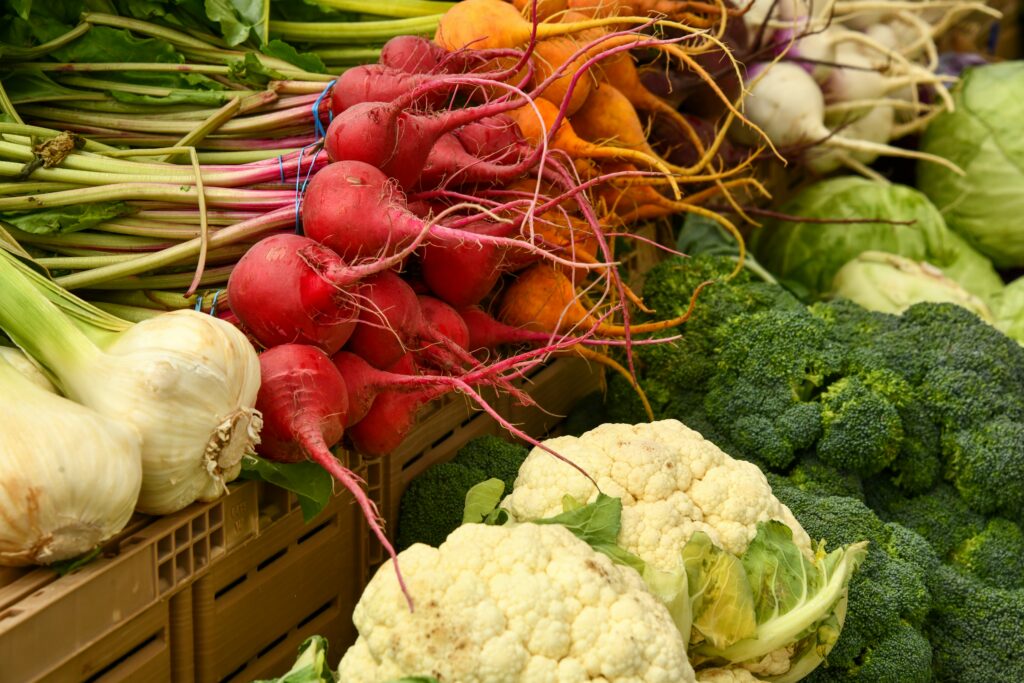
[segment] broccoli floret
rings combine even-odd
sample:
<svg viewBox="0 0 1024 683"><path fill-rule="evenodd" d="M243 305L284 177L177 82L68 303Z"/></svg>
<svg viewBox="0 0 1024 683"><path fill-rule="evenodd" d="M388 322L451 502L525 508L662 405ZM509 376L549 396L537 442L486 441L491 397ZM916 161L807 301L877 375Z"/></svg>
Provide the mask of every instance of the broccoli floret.
<svg viewBox="0 0 1024 683"><path fill-rule="evenodd" d="M465 503L465 497L470 488L488 478L483 471L452 462L434 464L410 482L400 501L396 547L400 551L416 543L424 543L435 547L440 545L454 529L461 525Z"/></svg>
<svg viewBox="0 0 1024 683"><path fill-rule="evenodd" d="M881 471L895 459L902 446L903 430L902 421L897 407L882 394L857 377L846 377L834 383L821 395L823 434L818 443L818 456L821 460L838 468L867 476Z"/></svg>
<svg viewBox="0 0 1024 683"><path fill-rule="evenodd" d="M402 550L415 543L423 543L437 547L462 521L466 494L474 485L491 478L501 479L505 484L506 493L511 492L520 466L528 453L528 448L491 436L483 436L472 440L463 447L452 461L433 465L410 482L399 503L397 549Z"/></svg>
<svg viewBox="0 0 1024 683"><path fill-rule="evenodd" d="M804 458L788 473L787 478L789 484L807 492L820 496L842 496L864 500L864 494L860 478L853 474L842 472L833 467L813 458Z"/></svg>
<svg viewBox="0 0 1024 683"><path fill-rule="evenodd" d="M453 462L485 473L487 478L498 478L504 482L506 495L513 490L519 470L529 453L528 448L520 444L510 442L496 436L486 435L471 440L457 452Z"/></svg>
<svg viewBox="0 0 1024 683"><path fill-rule="evenodd" d="M918 400L913 400L899 407L903 433L902 446L900 452L889 468L892 474L891 481L908 494L920 494L932 489L941 479L943 472L943 463L940 457L940 431L929 415L925 406Z"/></svg>
<svg viewBox="0 0 1024 683"><path fill-rule="evenodd" d="M821 430L820 406L810 400L815 392L840 366L840 349L826 340L824 325L805 310L784 310L774 309L743 316L721 326L714 332L718 345L716 374L709 386L705 402L705 409L711 421L742 449L776 469L785 469L792 463L798 452L812 445Z"/></svg>
<svg viewBox="0 0 1024 683"><path fill-rule="evenodd" d="M769 480L777 497L790 508L798 520L813 539L825 538L829 545L865 540L870 542L867 558L850 581L846 619L839 639L823 665L807 680L823 682L848 680L925 683L930 680L930 647L926 639L920 636L919 628L930 607L931 597L926 585L926 568L938 563L928 543L909 530L885 523L859 500L838 496L819 496L791 485L786 478L770 475ZM890 662L886 661L895 651L900 654Z"/></svg>
<svg viewBox="0 0 1024 683"><path fill-rule="evenodd" d="M854 664L847 668L833 664L820 666L804 679L808 683L837 683L851 681L866 683L926 683L931 680L931 667L932 651L930 643L921 631L908 623L902 622L875 642L865 647Z"/></svg>
<svg viewBox="0 0 1024 683"><path fill-rule="evenodd" d="M991 586L1005 589L1024 588L1024 534L1017 524L1009 520L1001 518L990 518L982 532L966 540L953 550L950 557L952 564L969 573Z"/></svg>
<svg viewBox="0 0 1024 683"><path fill-rule="evenodd" d="M873 484L867 487L869 504L885 519L902 525L916 532L928 541L940 558L947 558L956 547L980 533L984 529L985 517L969 509L952 487L942 484L927 494L911 497L904 497L892 491L887 491L883 483Z"/></svg>
<svg viewBox="0 0 1024 683"><path fill-rule="evenodd" d="M1001 416L991 421L947 434L942 443L947 457L946 475L953 483L960 495L973 509L983 513L1020 509L1024 504L1024 422L1007 416Z"/></svg>
<svg viewBox="0 0 1024 683"><path fill-rule="evenodd" d="M1024 680L1024 597L1024 589L1009 590L988 586L976 578L962 573L954 567L943 565L929 576L928 585L933 597L933 606L924 629L934 649L933 668L936 680L942 683L1017 683Z"/></svg>

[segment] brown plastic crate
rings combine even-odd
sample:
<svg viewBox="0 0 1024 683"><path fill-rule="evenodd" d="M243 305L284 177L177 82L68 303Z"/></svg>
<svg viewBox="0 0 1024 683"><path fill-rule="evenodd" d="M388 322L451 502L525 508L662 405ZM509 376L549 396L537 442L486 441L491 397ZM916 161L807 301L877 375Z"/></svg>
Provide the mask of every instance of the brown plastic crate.
<svg viewBox="0 0 1024 683"><path fill-rule="evenodd" d="M188 661L176 665L175 680L188 680L200 683L227 681L245 682L285 672L294 661L299 644L309 635L320 634L337 643L353 640L351 613L363 587L356 582L363 559L355 531L362 522L359 509L344 495L335 496L324 511L306 524L292 496L270 486L262 488L261 510L277 512L261 519L260 533L213 566L191 586L193 630L191 667L187 672L181 669Z"/></svg>
<svg viewBox="0 0 1024 683"><path fill-rule="evenodd" d="M209 565L257 532L257 484L244 483L232 486L229 494L215 503L194 505L179 513L161 518L135 517L124 532L105 547L101 557L75 572L62 577L50 570L39 568L20 569L0 568L0 683L25 683L36 680L56 681L163 680L159 678L136 678L151 665L169 673L170 599L173 593L207 569Z"/></svg>

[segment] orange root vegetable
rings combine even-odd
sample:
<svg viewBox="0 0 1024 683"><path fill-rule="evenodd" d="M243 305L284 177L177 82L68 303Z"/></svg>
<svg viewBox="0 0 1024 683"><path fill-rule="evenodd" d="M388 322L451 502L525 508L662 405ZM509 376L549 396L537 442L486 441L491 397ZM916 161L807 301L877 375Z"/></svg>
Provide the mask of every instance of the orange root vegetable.
<svg viewBox="0 0 1024 683"><path fill-rule="evenodd" d="M536 0L536 16L539 21L544 21L555 15L565 11L568 7L566 0ZM511 0L511 4L524 16L528 18L532 10L533 0Z"/></svg>
<svg viewBox="0 0 1024 683"><path fill-rule="evenodd" d="M669 166L656 155L639 150L622 147L604 146L588 142L578 135L569 121L564 121L550 139L549 146L564 151L572 158L607 159L628 160L651 167L665 174L677 196L680 196ZM526 140L534 145L539 146L556 120L558 112L557 107L544 99L539 99L534 102L544 121L537 119L537 112L531 107L524 107L508 113L517 123ZM589 105L576 114L590 109Z"/></svg>
<svg viewBox="0 0 1024 683"><path fill-rule="evenodd" d="M539 96L559 107L568 96L568 102L565 107L566 115L572 115L582 107L588 98L595 82L595 76L588 75L578 79L570 94L569 89L572 79L590 57L587 53L576 57L569 65L564 74L541 92ZM545 81L557 69L568 61L582 46L573 36L563 36L537 41L532 58L534 67L533 86ZM590 35L591 31L581 32L584 44L599 36Z"/></svg>
<svg viewBox="0 0 1024 683"><path fill-rule="evenodd" d="M503 323L535 331L568 333L575 329L594 329L598 336L613 337L626 337L627 327L601 322L583 306L571 280L562 272L545 264L537 264L520 273L504 292L498 314L499 320ZM668 320L630 325L628 331L630 335L666 330L684 323L692 313L694 299L686 312L681 316Z"/></svg>
<svg viewBox="0 0 1024 683"><path fill-rule="evenodd" d="M614 87L625 96L635 109L654 115L662 115L671 120L693 144L699 155L703 155L705 151L704 144L688 120L676 109L648 90L642 83L632 55L620 53L610 56L600 63L602 79Z"/></svg>

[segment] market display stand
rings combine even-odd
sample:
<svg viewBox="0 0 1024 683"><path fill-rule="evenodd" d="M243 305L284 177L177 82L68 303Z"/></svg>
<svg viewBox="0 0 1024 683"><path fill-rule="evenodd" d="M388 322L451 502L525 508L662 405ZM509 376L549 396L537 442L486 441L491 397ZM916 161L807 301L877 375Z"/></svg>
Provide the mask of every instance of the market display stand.
<svg viewBox="0 0 1024 683"><path fill-rule="evenodd" d="M0 683L165 682L246 682L283 673L293 663L299 643L310 634L324 635L339 654L355 637L350 614L366 583L384 559L382 548L369 534L359 512L347 495L337 495L315 519L305 523L294 495L275 487L252 481L231 484L229 494L214 503L195 504L176 514L160 518L138 516L95 560L64 577L43 568L0 568ZM367 481L368 491L389 524L395 522L400 496L410 481L430 465L450 459L461 446L476 436L501 433L498 424L457 395L432 405L400 449L386 458L369 461L345 453L349 466ZM492 403L504 417L534 436L548 435L577 400L601 387L601 373L579 359L560 359L531 376L525 387L540 407L525 408L504 396Z"/></svg>

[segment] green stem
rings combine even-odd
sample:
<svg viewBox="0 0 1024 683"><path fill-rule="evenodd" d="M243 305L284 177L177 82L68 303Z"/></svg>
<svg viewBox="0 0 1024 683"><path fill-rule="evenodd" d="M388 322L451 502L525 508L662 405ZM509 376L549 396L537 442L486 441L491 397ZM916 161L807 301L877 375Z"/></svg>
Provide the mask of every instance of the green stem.
<svg viewBox="0 0 1024 683"><path fill-rule="evenodd" d="M317 4L334 9L352 13L359 13L398 18L407 18L427 16L445 13L456 3L452 2L442 2L427 0L317 0Z"/></svg>
<svg viewBox="0 0 1024 683"><path fill-rule="evenodd" d="M64 206L103 201L156 201L174 204L188 204L194 206L198 201L195 187L172 184L118 183L116 184L16 197L0 197L0 211L19 211ZM270 208L279 208L283 202L282 197L289 193L217 188L206 188L207 203L211 206L229 208L252 208L255 203Z"/></svg>
<svg viewBox="0 0 1024 683"><path fill-rule="evenodd" d="M82 15L82 20L94 25L100 25L127 29L135 33L161 39L179 47L189 47L205 49L210 47L209 43L199 40L179 31L143 21L110 14L87 12Z"/></svg>
<svg viewBox="0 0 1024 683"><path fill-rule="evenodd" d="M47 72L77 73L106 72L112 71L121 72L127 71L144 72L167 72L224 75L229 75L230 70L227 66L203 64L197 64L126 62L31 62L8 65L13 70L37 70Z"/></svg>
<svg viewBox="0 0 1024 683"><path fill-rule="evenodd" d="M77 328L33 283L21 270L16 257L0 249L0 326L14 342L30 356L60 377L68 373L74 373L80 368L92 365L101 352L82 331Z"/></svg>
<svg viewBox="0 0 1024 683"><path fill-rule="evenodd" d="M165 311L194 307L197 299L196 295L186 297L174 292L158 290L100 290L95 293L95 298L102 302Z"/></svg>
<svg viewBox="0 0 1024 683"><path fill-rule="evenodd" d="M155 275L140 277L133 276L114 280L108 280L92 286L104 289L133 290L138 289L183 289L192 284L194 273L190 272ZM226 283L234 266L232 265L206 269L200 281L200 285L206 286ZM75 274L62 278L58 278L58 282L75 277ZM79 275L84 276L93 271L85 271Z"/></svg>
<svg viewBox="0 0 1024 683"><path fill-rule="evenodd" d="M373 63L379 60L381 48L377 47L367 47L363 48L351 47L342 47L338 48L323 48L311 50L325 62L329 62L337 64L350 64Z"/></svg>
<svg viewBox="0 0 1024 683"><path fill-rule="evenodd" d="M138 323L148 319L156 317L165 312L165 311L142 307L137 307L112 303L100 302L94 301L93 304L99 309L110 313L120 318L133 323Z"/></svg>
<svg viewBox="0 0 1024 683"><path fill-rule="evenodd" d="M10 182L8 183L0 182L0 196L15 195L24 195L74 189L81 188L81 185L70 183L46 182Z"/></svg>
<svg viewBox="0 0 1024 683"><path fill-rule="evenodd" d="M100 90L107 92L120 92L158 97L172 97L178 95L196 94L196 90L169 88L134 84L75 75L61 76L62 82L72 86ZM247 89L245 90L203 91L204 94L217 95L225 99L245 97L257 91Z"/></svg>
<svg viewBox="0 0 1024 683"><path fill-rule="evenodd" d="M175 147L192 147L222 127L239 113L241 106L241 100L236 99L229 102L209 116L199 125L187 133L176 143ZM180 153L165 155L162 161L169 161L177 157ZM197 166L198 158L194 156Z"/></svg>
<svg viewBox="0 0 1024 683"><path fill-rule="evenodd" d="M192 131L195 122L164 120L136 117L124 117L108 116L91 112L78 112L74 110L34 105L29 105L22 108L27 115L50 119L66 123L105 128L113 130L184 135ZM227 122L218 132L222 134L247 134L270 131L278 131L286 124L295 125L306 122L313 117L309 109L296 107L290 110L250 116Z"/></svg>
<svg viewBox="0 0 1024 683"><path fill-rule="evenodd" d="M20 116L14 105L8 96L1 80L0 82L0 110L12 118L19 123L24 123Z"/></svg>
<svg viewBox="0 0 1024 683"><path fill-rule="evenodd" d="M32 60L46 55L53 51L62 47L82 36L92 28L91 24L83 22L64 34L42 44L32 47L21 47L10 45L0 45L0 56L6 60Z"/></svg>
<svg viewBox="0 0 1024 683"><path fill-rule="evenodd" d="M290 148L277 150L258 150L227 152L198 152L200 162L204 164L226 165L231 164L242 164L269 159L297 152L301 148Z"/></svg>
<svg viewBox="0 0 1024 683"><path fill-rule="evenodd" d="M64 132L44 127L6 122L0 122L0 135L15 135L27 137L36 137L44 139L50 139L62 134ZM95 142L87 139L83 151L95 152L114 151L115 147Z"/></svg>
<svg viewBox="0 0 1024 683"><path fill-rule="evenodd" d="M86 270L121 262L135 258L135 254L108 254L110 255L87 256L72 256L42 257L35 259L38 264L47 268L55 270Z"/></svg>
<svg viewBox="0 0 1024 683"><path fill-rule="evenodd" d="M429 35L434 33L442 15L438 14L424 17L378 21L356 22L306 22L270 21L271 33L285 40L315 43L381 43L393 37L401 35Z"/></svg>
<svg viewBox="0 0 1024 683"><path fill-rule="evenodd" d="M93 287L101 283L109 283L118 279L178 263L198 255L201 247L201 239L196 238L169 248L160 252L139 257L132 261L65 276L56 280L59 284L69 289ZM259 236L270 231L294 224L295 212L293 208L287 207L264 214L257 218L242 222L212 234L208 240L208 247L212 248L229 245L243 240ZM161 284L141 288L165 288ZM187 278L182 286L188 286L191 280Z"/></svg>
<svg viewBox="0 0 1024 683"><path fill-rule="evenodd" d="M72 232L74 233L44 235L25 232L13 227L7 230L19 243L51 248L63 248L96 251L153 251L170 246L168 240L141 236L133 236L86 231Z"/></svg>

